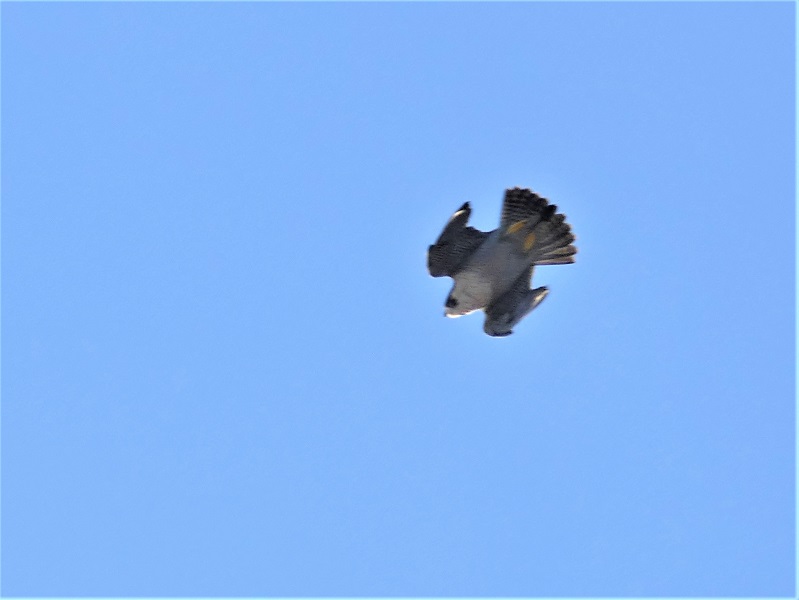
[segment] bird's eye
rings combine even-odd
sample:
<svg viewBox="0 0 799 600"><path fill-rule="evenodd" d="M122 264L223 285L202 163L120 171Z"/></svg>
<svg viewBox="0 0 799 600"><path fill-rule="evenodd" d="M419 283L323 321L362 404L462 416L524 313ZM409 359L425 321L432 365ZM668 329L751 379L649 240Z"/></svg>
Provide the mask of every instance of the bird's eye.
<svg viewBox="0 0 799 600"><path fill-rule="evenodd" d="M445 306L449 308L454 308L457 306L458 302L456 299L450 296L446 301Z"/></svg>

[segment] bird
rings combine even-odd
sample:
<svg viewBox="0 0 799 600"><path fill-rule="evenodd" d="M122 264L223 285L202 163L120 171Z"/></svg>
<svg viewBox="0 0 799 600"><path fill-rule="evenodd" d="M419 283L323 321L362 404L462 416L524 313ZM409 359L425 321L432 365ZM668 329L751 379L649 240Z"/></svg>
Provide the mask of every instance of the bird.
<svg viewBox="0 0 799 600"><path fill-rule="evenodd" d="M504 337L510 335L517 324L542 302L549 292L547 286L530 289L535 266L568 264L574 263L577 249L573 243L576 239L564 214L557 212L557 206L531 190L514 187L505 191L498 228L486 233L467 225L471 212L470 202L466 202L452 215L435 243L428 247L427 264L429 274L434 277L452 277L454 284L445 301L445 316L455 318L480 310L485 311L484 332L491 337Z"/></svg>

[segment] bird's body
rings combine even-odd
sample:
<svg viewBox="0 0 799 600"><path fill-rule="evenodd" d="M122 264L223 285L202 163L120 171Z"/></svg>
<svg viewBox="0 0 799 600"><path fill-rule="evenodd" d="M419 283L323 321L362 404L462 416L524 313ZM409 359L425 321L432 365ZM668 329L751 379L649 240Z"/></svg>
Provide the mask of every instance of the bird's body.
<svg viewBox="0 0 799 600"><path fill-rule="evenodd" d="M556 212L557 207L529 190L516 188L505 191L500 227L490 232L482 232L467 226L471 210L468 203L464 204L451 218L437 241L428 251L428 268L431 276L451 276L455 284L445 303L445 316L458 317L481 309L486 312L484 331L491 336L508 336L515 325L541 302L548 292L546 288L529 289L534 266L538 264L566 264L574 262L575 247L571 244L575 238L565 220L565 216Z"/></svg>
<svg viewBox="0 0 799 600"><path fill-rule="evenodd" d="M447 309L446 315L452 317L461 316L485 308L493 299L506 292L513 283L529 266L529 259L516 248L515 239L508 236L502 236L502 231L498 229L491 232L484 242L478 247L461 270L452 275L454 286L450 296L458 299L458 305Z"/></svg>

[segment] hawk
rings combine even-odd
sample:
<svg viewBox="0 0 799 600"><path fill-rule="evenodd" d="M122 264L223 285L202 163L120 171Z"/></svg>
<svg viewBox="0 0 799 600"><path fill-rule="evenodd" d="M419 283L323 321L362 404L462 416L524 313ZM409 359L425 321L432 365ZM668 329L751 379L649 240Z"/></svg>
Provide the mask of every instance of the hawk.
<svg viewBox="0 0 799 600"><path fill-rule="evenodd" d="M573 263L577 249L572 243L576 240L564 214L556 212L558 207L530 190L516 187L505 191L499 228L489 232L483 232L467 225L471 212L469 202L465 203L452 215L435 244L429 246L427 260L429 273L434 277L448 276L454 280L454 285L445 302L445 316L459 317L481 309L485 311L484 332L490 336L500 337L510 335L513 327L542 302L548 293L548 287L530 288L534 267L538 265L556 265Z"/></svg>

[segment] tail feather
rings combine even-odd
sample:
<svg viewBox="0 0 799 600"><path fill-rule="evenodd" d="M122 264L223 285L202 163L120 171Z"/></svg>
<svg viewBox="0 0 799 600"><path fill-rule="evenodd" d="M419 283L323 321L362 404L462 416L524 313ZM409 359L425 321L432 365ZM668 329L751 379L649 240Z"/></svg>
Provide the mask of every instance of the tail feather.
<svg viewBox="0 0 799 600"><path fill-rule="evenodd" d="M556 247L546 249L541 251L541 257L547 257L568 256L572 255L576 253L576 246L571 245L567 240L566 245L559 245Z"/></svg>
<svg viewBox="0 0 799 600"><path fill-rule="evenodd" d="M535 246L536 251L543 255L559 249L568 246L574 242L576 238L569 230L556 237L552 237L540 244Z"/></svg>
<svg viewBox="0 0 799 600"><path fill-rule="evenodd" d="M577 249L572 244L576 238L571 232L571 227L566 221L566 216L557 212L557 205L549 203L547 199L542 197L528 189L514 188L506 190L501 217L501 227L510 235L518 234L521 248L532 257L534 265L573 263Z"/></svg>
<svg viewBox="0 0 799 600"><path fill-rule="evenodd" d="M546 229L540 226L537 228L539 232L533 231L536 235L536 246L542 248L547 248L556 245L563 245L563 241L571 235L570 228L567 224L562 224L552 228ZM567 244L571 242L568 240ZM547 225L546 223L541 225Z"/></svg>
<svg viewBox="0 0 799 600"><path fill-rule="evenodd" d="M534 256L534 264L538 265L557 264L566 264L575 262L573 257L577 250L572 244L576 238L571 232L571 228L565 220L565 215L558 213L551 216L548 220L539 222L533 230L536 240L531 250Z"/></svg>
<svg viewBox="0 0 799 600"><path fill-rule="evenodd" d="M554 253L548 253L545 257L535 260L535 265L549 265L570 264L575 262L574 256L577 252L577 248L570 245Z"/></svg>

